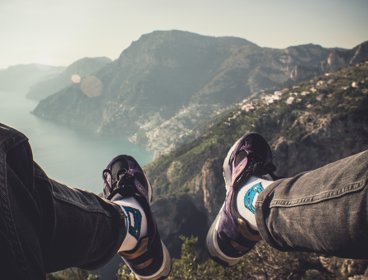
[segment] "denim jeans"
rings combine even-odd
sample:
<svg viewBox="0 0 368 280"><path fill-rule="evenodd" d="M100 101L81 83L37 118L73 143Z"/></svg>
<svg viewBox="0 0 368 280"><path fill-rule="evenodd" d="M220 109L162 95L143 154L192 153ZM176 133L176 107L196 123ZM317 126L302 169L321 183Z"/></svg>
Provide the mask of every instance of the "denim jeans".
<svg viewBox="0 0 368 280"><path fill-rule="evenodd" d="M368 150L308 172L302 173L291 178L283 179L274 182L263 192L259 196L257 200L256 215L257 224L262 238L273 247L282 250L298 250L319 252L324 254L350 258L368 258L368 200L367 187L368 171Z"/></svg>
<svg viewBox="0 0 368 280"><path fill-rule="evenodd" d="M73 266L90 269L99 267L115 255L122 241L125 225L124 220L118 208L107 201L92 193L76 189L72 189L47 177L44 171L34 162L28 140L23 134L13 129L0 124L0 279L45 279L45 272L51 272Z"/></svg>

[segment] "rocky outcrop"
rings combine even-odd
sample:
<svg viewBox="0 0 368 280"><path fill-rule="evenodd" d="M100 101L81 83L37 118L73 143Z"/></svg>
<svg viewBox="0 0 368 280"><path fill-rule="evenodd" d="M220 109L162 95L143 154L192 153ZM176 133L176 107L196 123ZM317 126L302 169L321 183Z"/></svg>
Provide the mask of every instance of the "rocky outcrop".
<svg viewBox="0 0 368 280"><path fill-rule="evenodd" d="M201 239L221 206L225 193L222 171L222 162L229 148L237 138L247 132L255 131L263 135L270 144L273 150L278 175L290 176L303 171L317 168L323 165L368 148L368 62L344 68L334 73L327 73L313 80L275 92L265 92L254 98L246 99L220 121L208 128L206 132L196 140L179 148L148 165L146 171L153 185L156 198L161 198L167 201L184 199L187 206L178 210L175 203L164 205L159 199L154 205L161 210L157 214L160 229L168 233L173 231L180 235L182 216L190 219L187 212L189 208L196 213L193 217L201 217L201 228L186 223L185 230L186 235L196 234ZM174 245L173 237L165 233L168 243ZM168 218L167 212L176 213L174 218ZM173 250L177 252L176 246Z"/></svg>
<svg viewBox="0 0 368 280"><path fill-rule="evenodd" d="M198 206L189 195L183 195L182 196L158 199L153 206L152 210L155 217L166 217L159 220L160 228L160 234L166 245L170 250L171 255L178 257L180 254L180 247L181 243L180 236L188 236L192 235L200 237L201 242L204 242L204 237L206 233L206 228L202 226L207 223L207 218L204 209ZM171 225L177 225L174 227Z"/></svg>

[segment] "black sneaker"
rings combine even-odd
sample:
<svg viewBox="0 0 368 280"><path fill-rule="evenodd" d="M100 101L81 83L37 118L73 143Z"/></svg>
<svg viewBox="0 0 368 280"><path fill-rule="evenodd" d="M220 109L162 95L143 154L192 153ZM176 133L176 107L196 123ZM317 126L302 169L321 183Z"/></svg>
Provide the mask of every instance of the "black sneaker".
<svg viewBox="0 0 368 280"><path fill-rule="evenodd" d="M268 174L274 179L277 178L273 173L276 169L272 162L272 155L270 147L261 135L254 133L243 135L230 149L223 163L223 173L225 182L226 194L224 203L208 232L206 241L209 254L214 260L223 265L230 266L234 265L240 261L241 257L247 253L261 239L259 233L251 229L243 217L241 217L237 209L236 202L236 195L239 190L247 181L252 176L262 177Z"/></svg>
<svg viewBox="0 0 368 280"><path fill-rule="evenodd" d="M129 197L134 196L144 210L147 220L147 235L139 240L137 246L133 249L129 251L119 252L124 261L135 275L137 279L148 280L165 278L170 273L171 267L171 261L169 253L166 247L160 238L156 223L152 215L150 207L152 199L152 188L142 169L133 157L126 155L120 155L111 160L111 161L103 172L104 184L103 194L106 199L113 201L120 200L125 197Z"/></svg>

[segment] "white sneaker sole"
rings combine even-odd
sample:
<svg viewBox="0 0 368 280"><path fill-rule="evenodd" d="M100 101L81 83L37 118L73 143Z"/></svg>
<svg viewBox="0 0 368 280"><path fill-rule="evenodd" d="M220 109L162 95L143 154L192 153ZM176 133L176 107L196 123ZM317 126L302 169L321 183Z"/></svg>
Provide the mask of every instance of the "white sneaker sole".
<svg viewBox="0 0 368 280"><path fill-rule="evenodd" d="M161 239L161 243L163 252L163 261L162 265L158 271L152 275L148 276L144 276L134 273L136 278L139 280L155 280L159 279L163 277L167 277L169 274L171 270L171 258L167 248L165 244L164 244ZM143 173L146 180L148 184L148 202L151 207L152 201L152 194L153 192L152 187L148 179L144 173Z"/></svg>
<svg viewBox="0 0 368 280"><path fill-rule="evenodd" d="M167 277L169 274L171 270L171 260L170 255L165 244L161 241L163 252L163 261L162 265L158 271L152 275L148 276L144 276L136 274L135 273L135 277L139 280L155 280L159 279L163 277Z"/></svg>
<svg viewBox="0 0 368 280"><path fill-rule="evenodd" d="M229 266L232 266L238 263L241 259L241 257L238 258L230 257L224 254L219 247L217 240L217 233L216 229L222 207L216 218L212 224L207 234L206 241L207 248L209 253L212 258L216 258L220 260Z"/></svg>

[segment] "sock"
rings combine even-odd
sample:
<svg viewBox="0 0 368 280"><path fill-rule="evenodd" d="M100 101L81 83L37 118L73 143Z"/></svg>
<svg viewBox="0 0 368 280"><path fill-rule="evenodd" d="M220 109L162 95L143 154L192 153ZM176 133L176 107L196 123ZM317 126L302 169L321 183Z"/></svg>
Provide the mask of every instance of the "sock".
<svg viewBox="0 0 368 280"><path fill-rule="evenodd" d="M240 190L237 194L236 201L237 209L239 213L249 224L252 229L258 231L258 228L256 223L255 214L255 204L257 200L259 193L269 186L273 181L260 178L252 176Z"/></svg>
<svg viewBox="0 0 368 280"><path fill-rule="evenodd" d="M126 216L127 231L126 236L123 241L118 251L118 252L131 250L135 248L139 240L147 234L147 219L145 213L143 209L138 202L134 197L127 197L129 198L124 198L120 200L114 201L114 203L118 204L122 209Z"/></svg>

